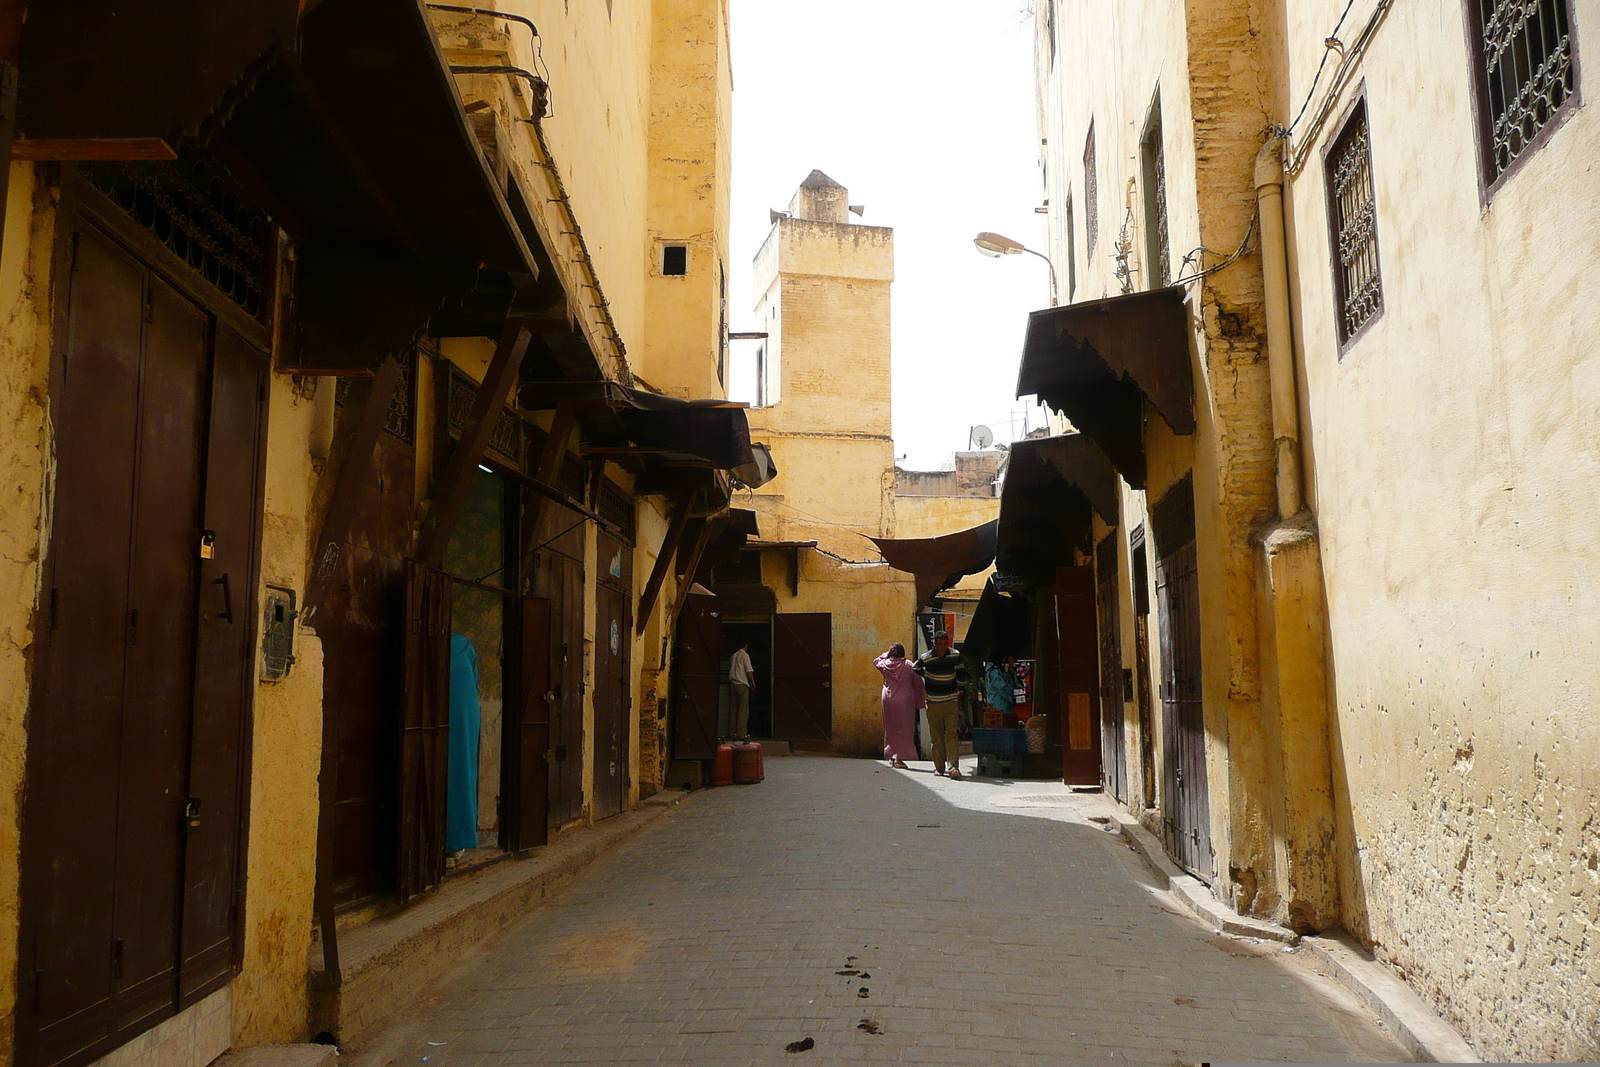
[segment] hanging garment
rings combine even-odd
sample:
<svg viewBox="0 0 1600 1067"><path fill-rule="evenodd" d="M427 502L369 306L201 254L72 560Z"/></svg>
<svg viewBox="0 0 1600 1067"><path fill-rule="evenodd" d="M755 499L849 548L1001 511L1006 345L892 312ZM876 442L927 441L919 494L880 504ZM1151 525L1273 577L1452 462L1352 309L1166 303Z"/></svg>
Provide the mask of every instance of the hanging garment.
<svg viewBox="0 0 1600 1067"><path fill-rule="evenodd" d="M451 852L478 847L478 765L480 722L476 649L467 637L456 632L451 639L450 707L445 850Z"/></svg>

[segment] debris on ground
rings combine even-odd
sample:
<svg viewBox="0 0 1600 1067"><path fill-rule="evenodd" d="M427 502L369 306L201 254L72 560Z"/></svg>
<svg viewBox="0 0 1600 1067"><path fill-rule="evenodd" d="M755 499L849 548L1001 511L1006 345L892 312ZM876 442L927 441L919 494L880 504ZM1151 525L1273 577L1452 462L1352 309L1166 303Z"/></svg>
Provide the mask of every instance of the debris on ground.
<svg viewBox="0 0 1600 1067"><path fill-rule="evenodd" d="M858 976L860 972L854 969L845 969L836 971L836 975L850 977Z"/></svg>
<svg viewBox="0 0 1600 1067"><path fill-rule="evenodd" d="M881 1035L882 1031L878 1023L870 1018L863 1018L857 1026L857 1029L870 1034Z"/></svg>
<svg viewBox="0 0 1600 1067"><path fill-rule="evenodd" d="M1105 816L1089 816L1089 821L1101 824L1108 824L1111 820Z"/></svg>
<svg viewBox="0 0 1600 1067"><path fill-rule="evenodd" d="M798 1053L808 1051L815 1047L815 1040L811 1037L807 1037L801 1040L792 1042L785 1046L785 1051L789 1053Z"/></svg>
<svg viewBox="0 0 1600 1067"><path fill-rule="evenodd" d="M867 987L862 987L857 991L857 996L861 998L867 998L869 995L869 991Z"/></svg>

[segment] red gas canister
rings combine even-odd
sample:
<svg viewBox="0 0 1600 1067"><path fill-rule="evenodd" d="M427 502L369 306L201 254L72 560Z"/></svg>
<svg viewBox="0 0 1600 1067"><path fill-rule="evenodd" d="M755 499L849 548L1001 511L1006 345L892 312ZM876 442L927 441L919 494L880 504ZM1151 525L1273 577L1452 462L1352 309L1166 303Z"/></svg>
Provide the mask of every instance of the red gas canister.
<svg viewBox="0 0 1600 1067"><path fill-rule="evenodd" d="M746 742L733 744L733 781L738 784L753 784L761 782L764 777L764 765L762 749L759 744Z"/></svg>
<svg viewBox="0 0 1600 1067"><path fill-rule="evenodd" d="M735 755L734 750L736 746L725 743L718 745L715 757L712 763L710 785L715 786L724 786L733 784L735 777Z"/></svg>

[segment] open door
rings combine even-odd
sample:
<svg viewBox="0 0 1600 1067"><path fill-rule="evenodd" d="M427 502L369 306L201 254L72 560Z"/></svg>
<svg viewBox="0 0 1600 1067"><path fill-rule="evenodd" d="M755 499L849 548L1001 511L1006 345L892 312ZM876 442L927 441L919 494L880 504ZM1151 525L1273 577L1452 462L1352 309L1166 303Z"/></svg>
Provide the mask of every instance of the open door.
<svg viewBox="0 0 1600 1067"><path fill-rule="evenodd" d="M516 715L507 717L505 741L502 750L502 783L514 783L514 790L502 790L510 802L503 805L503 823L506 829L504 848L514 853L542 845L548 842L550 718L550 706L554 698L551 641L552 608L550 599L525 596L521 602L519 625L519 675L516 690Z"/></svg>
<svg viewBox="0 0 1600 1067"><path fill-rule="evenodd" d="M451 579L440 570L410 559L405 562L405 628L403 636L403 672L397 896L402 904L441 883L444 874L451 628L453 588Z"/></svg>
<svg viewBox="0 0 1600 1067"><path fill-rule="evenodd" d="M1099 652L1096 629L1095 580L1092 566L1076 566L1057 569L1056 606L1059 640L1059 714L1062 718L1062 744L1063 780L1066 784L1092 786L1101 784L1101 751L1099 721Z"/></svg>
<svg viewBox="0 0 1600 1067"><path fill-rule="evenodd" d="M772 699L773 737L778 740L803 741L829 741L832 737L831 613L798 613L774 615Z"/></svg>
<svg viewBox="0 0 1600 1067"><path fill-rule="evenodd" d="M714 597L690 596L679 618L677 652L675 659L676 683L673 689L673 756L678 759L710 759L716 755L718 724L718 702L720 693L721 623L718 601Z"/></svg>

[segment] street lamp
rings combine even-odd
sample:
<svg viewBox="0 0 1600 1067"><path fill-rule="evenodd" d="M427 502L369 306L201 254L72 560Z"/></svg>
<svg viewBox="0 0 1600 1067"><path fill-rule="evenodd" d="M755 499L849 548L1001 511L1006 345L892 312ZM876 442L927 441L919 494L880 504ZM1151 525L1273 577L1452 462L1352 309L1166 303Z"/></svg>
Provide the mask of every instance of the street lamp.
<svg viewBox="0 0 1600 1067"><path fill-rule="evenodd" d="M1048 256L1026 247L1019 242L993 232L981 232L974 239L974 245L981 254L993 258L1026 252L1044 260L1050 271L1050 300L1052 308L1058 304L1056 274L1053 263Z"/></svg>

